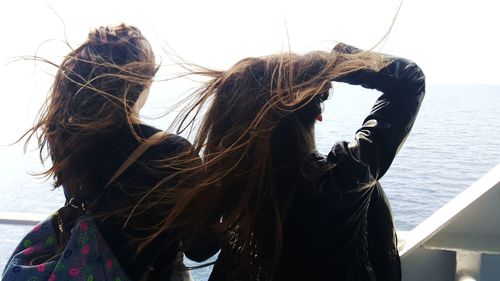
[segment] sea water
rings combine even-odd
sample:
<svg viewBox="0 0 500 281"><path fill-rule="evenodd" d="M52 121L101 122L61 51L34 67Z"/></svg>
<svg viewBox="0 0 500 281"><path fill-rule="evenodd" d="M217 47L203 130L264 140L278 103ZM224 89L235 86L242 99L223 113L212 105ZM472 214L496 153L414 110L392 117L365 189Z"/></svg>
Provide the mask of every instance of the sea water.
<svg viewBox="0 0 500 281"><path fill-rule="evenodd" d="M410 230L500 162L500 101L500 85L442 85L427 87L427 94L415 124L409 137L381 182L390 200L398 230ZM23 156L20 145L5 147L0 147L0 211L40 213L50 213L62 205L64 200L61 190L52 190L50 181L28 175L27 171L38 172L43 170L34 151ZM335 84L331 97L324 105L323 122L316 125L317 146L319 151L326 154L335 142L341 140L351 140L354 134L380 93L357 87ZM0 270L2 270L9 255L21 238L32 227L24 226L0 225ZM206 268L193 272L194 280L206 280L210 269ZM166 108L161 102L154 102L148 110L157 111ZM165 120L151 120L154 125L164 128L168 126Z"/></svg>

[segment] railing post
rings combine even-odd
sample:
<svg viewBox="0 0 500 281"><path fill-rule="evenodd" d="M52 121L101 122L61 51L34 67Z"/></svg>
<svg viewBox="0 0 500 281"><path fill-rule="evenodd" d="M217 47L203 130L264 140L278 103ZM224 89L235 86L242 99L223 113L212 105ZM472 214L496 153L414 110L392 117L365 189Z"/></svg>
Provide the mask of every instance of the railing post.
<svg viewBox="0 0 500 281"><path fill-rule="evenodd" d="M456 271L457 281L475 281L480 280L481 257L481 253L477 252L465 251L457 251L456 256Z"/></svg>

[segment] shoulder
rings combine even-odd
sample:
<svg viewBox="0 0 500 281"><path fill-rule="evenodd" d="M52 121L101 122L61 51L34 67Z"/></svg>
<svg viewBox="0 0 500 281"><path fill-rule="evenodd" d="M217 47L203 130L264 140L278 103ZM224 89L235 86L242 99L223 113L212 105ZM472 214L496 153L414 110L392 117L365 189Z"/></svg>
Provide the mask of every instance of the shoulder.
<svg viewBox="0 0 500 281"><path fill-rule="evenodd" d="M157 143L151 146L148 150L148 154L153 154L161 156L165 156L189 151L193 148L190 142L184 138L178 135L174 134L165 133L164 137ZM147 125L141 124L136 126L137 132L139 136L144 138L148 138L161 131L160 129Z"/></svg>
<svg viewBox="0 0 500 281"><path fill-rule="evenodd" d="M340 141L333 146L327 157L327 161L335 165L332 175L336 182L342 185L345 191L353 191L367 188L373 185L376 182L371 174L368 166L364 165L362 161L358 158L359 153L356 153L357 148L355 142Z"/></svg>
<svg viewBox="0 0 500 281"><path fill-rule="evenodd" d="M189 141L182 137L178 135L174 134L166 134L162 141L157 145L163 148L167 149L173 152L184 152L188 151L192 149L192 145Z"/></svg>

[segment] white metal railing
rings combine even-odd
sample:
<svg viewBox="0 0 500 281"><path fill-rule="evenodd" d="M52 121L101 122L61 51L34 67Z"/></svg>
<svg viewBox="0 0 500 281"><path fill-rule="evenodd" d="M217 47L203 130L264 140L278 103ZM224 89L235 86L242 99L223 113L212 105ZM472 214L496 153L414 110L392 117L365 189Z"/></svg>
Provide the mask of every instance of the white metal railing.
<svg viewBox="0 0 500 281"><path fill-rule="evenodd" d="M412 230L406 234L406 240L400 252L402 264L403 281L423 280L430 281L476 281L500 281L500 165L498 165L482 177Z"/></svg>
<svg viewBox="0 0 500 281"><path fill-rule="evenodd" d="M28 213L10 212L0 212L0 224L19 225L35 225L49 216L46 214Z"/></svg>

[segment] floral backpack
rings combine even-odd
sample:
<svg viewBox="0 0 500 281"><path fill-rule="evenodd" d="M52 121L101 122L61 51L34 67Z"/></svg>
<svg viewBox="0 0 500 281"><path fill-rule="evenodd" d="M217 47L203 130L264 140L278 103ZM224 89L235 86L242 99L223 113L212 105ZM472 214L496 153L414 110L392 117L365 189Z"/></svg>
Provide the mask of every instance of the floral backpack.
<svg viewBox="0 0 500 281"><path fill-rule="evenodd" d="M86 212L88 207L96 203L100 196L96 197L89 205L74 198L70 199L68 203L35 227L24 237L11 256L2 275L2 281L26 281L30 280L37 281L45 280L52 281L74 280L97 281L105 280L114 281L125 281L129 280L92 218ZM155 134L135 150L115 173L106 185L105 188L121 174L152 145L151 139L158 138L160 134ZM59 243L61 233L68 233L67 243ZM146 271L142 279L146 280L148 275Z"/></svg>
<svg viewBox="0 0 500 281"><path fill-rule="evenodd" d="M12 255L3 273L2 280L9 281L20 280L47 280L51 281L60 280L103 280L124 281L129 280L93 221L84 215L79 218L71 231L71 236L60 256L51 258L57 251L57 235L54 226L54 218L58 215L54 214L44 221L35 226L23 239ZM44 257L49 259L45 261Z"/></svg>

